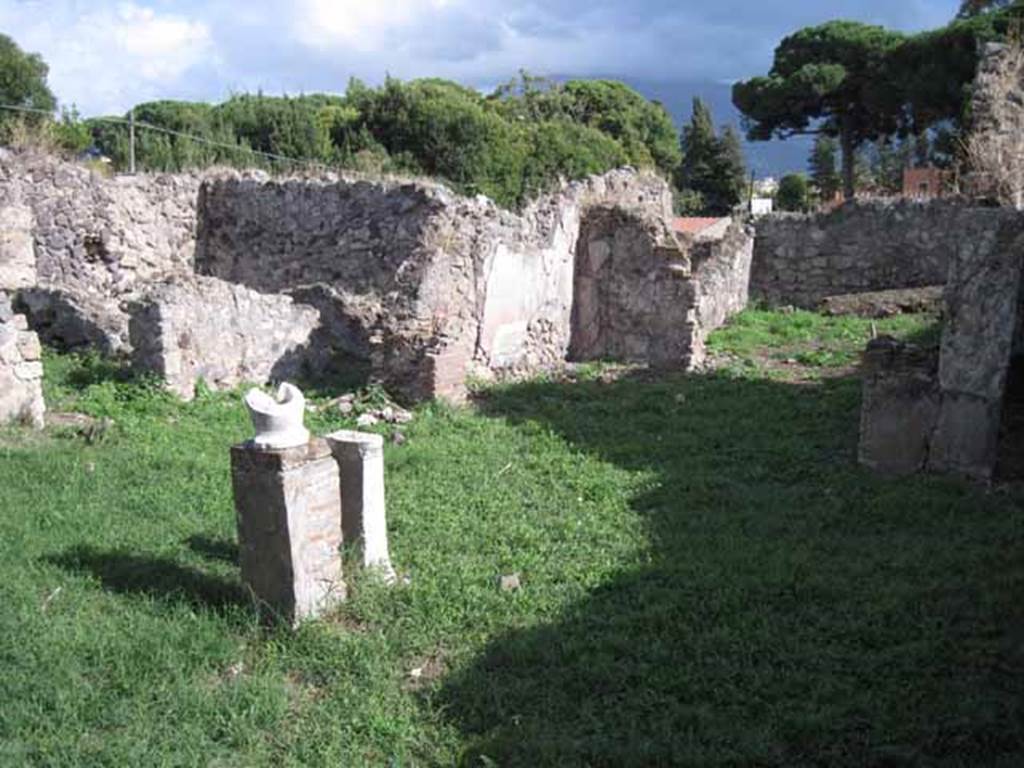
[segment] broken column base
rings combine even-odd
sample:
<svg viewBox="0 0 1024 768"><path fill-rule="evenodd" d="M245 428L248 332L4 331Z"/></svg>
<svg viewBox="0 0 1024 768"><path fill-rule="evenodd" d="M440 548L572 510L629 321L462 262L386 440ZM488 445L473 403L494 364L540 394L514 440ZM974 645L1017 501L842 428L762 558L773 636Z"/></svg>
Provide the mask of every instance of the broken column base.
<svg viewBox="0 0 1024 768"><path fill-rule="evenodd" d="M341 518L345 541L361 543L363 567L378 571L389 584L397 579L390 560L387 534L384 476L383 438L376 434L341 429L325 437L340 470Z"/></svg>
<svg viewBox="0 0 1024 768"><path fill-rule="evenodd" d="M313 439L304 446L278 450L256 449L250 442L231 448L232 480L237 520L242 580L256 598L265 619L294 625L304 620L318 617L344 601L346 594L342 571L339 469L325 440Z"/></svg>

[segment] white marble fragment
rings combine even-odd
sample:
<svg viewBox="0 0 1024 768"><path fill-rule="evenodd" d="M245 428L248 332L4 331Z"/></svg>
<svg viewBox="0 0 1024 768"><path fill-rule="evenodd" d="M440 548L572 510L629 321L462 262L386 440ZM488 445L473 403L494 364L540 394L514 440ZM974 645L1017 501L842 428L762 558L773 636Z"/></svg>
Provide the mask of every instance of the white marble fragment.
<svg viewBox="0 0 1024 768"><path fill-rule="evenodd" d="M276 399L259 389L251 389L245 397L245 403L249 411L255 432L252 444L256 448L277 450L301 446L309 441L310 435L303 422L305 410L305 398L301 391L292 384L282 383L276 392Z"/></svg>
<svg viewBox="0 0 1024 768"><path fill-rule="evenodd" d="M348 430L342 430L327 435L326 439L339 466L341 485L341 507L342 527L346 541L361 541L363 567L377 570L390 585L398 580L390 559L387 534L384 475L383 440L381 435Z"/></svg>

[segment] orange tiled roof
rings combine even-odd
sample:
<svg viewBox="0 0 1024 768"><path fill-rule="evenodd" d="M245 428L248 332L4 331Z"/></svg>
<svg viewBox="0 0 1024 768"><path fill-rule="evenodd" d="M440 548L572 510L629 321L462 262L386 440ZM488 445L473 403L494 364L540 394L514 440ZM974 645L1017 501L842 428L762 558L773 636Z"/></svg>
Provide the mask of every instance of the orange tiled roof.
<svg viewBox="0 0 1024 768"><path fill-rule="evenodd" d="M710 217L678 217L673 220L673 229L678 233L694 235L722 220L720 218Z"/></svg>

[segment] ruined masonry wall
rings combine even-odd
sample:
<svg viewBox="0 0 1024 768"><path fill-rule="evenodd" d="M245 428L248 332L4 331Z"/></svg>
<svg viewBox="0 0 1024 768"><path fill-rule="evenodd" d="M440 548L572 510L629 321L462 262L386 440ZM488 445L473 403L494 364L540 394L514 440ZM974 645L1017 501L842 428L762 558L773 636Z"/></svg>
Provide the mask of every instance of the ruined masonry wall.
<svg viewBox="0 0 1024 768"><path fill-rule="evenodd" d="M667 226L671 202L667 185L656 176L624 170L570 184L537 201L520 215L501 209L485 198L463 198L436 184L221 179L208 182L202 188L196 266L200 272L265 291L288 291L305 301L314 295L328 300L323 315L339 345L356 354L366 354L386 377L432 391L463 378L473 364L491 368L534 367L563 360L569 347L575 261L582 223L592 212L610 208L636 220L637 249L671 254L662 262L687 261ZM631 333L650 336L655 331L640 317ZM678 364L686 364L688 340L676 356ZM426 370L435 368L432 381L416 380ZM688 329L674 324L672 332L685 335Z"/></svg>
<svg viewBox="0 0 1024 768"><path fill-rule="evenodd" d="M945 292L946 315L937 367L932 354L879 340L871 345L865 357L865 388L859 457L862 463L877 469L901 473L912 472L922 468L940 472L953 472L984 480L990 479L996 467L1004 395L1019 322L1024 251L1024 217L1009 209L975 209L973 213L987 234L973 241L960 241L952 260Z"/></svg>
<svg viewBox="0 0 1024 768"><path fill-rule="evenodd" d="M0 184L9 203L20 205L25 224L30 216L38 285L110 297L126 294L143 284L191 271L195 242L197 197L202 174L168 174L104 177L80 165L61 162L49 156L19 155L16 162L0 162Z"/></svg>
<svg viewBox="0 0 1024 768"><path fill-rule="evenodd" d="M724 324L728 318L746 308L749 302L751 270L754 248L753 232L745 222L735 219L720 237L696 241L690 249L691 261L695 290L696 325L700 332L697 340L702 352L704 340L709 332Z"/></svg>
<svg viewBox="0 0 1024 768"><path fill-rule="evenodd" d="M669 228L671 197L667 184L656 175L624 169L564 185L518 214L501 209L485 197L463 198L437 183L357 180L327 174L321 178L277 178L232 172L105 178L84 168L31 154L0 157L0 216L8 225L0 242L0 280L17 291L32 324L55 340L118 352L140 343L136 361L173 379L173 387L186 395L199 375L215 386L232 386L245 372L262 379L268 362L252 362L252 350L268 327L253 307L255 294L290 294L292 303L276 298L266 317L281 320L280 307L308 306L320 322L313 330L302 319L289 343L337 349L370 361L378 380L416 395L455 392L472 369L531 369L565 360L573 333L577 261L603 249L614 255L614 284L602 289L605 353L654 364L685 367L697 361L700 347L689 254ZM706 273L705 318L716 324L741 305L739 284L745 281L741 258L737 277ZM730 298L716 304L712 286L721 284L725 276ZM597 225L612 211L620 227L615 231ZM129 330L129 311L143 314ZM704 265L721 262L722 247ZM145 338L146 322L159 339Z"/></svg>
<svg viewBox="0 0 1024 768"><path fill-rule="evenodd" d="M781 214L757 220L749 296L773 306L791 305L813 309L827 296L899 288L912 288L944 284L952 258L962 245L991 236L990 220L977 214L979 210L951 200L923 201L852 201L827 214Z"/></svg>
<svg viewBox="0 0 1024 768"><path fill-rule="evenodd" d="M39 428L43 427L45 408L41 386L43 373L40 344L36 334L28 330L26 316L13 313L7 295L0 291L0 425L11 423L23 423Z"/></svg>
<svg viewBox="0 0 1024 768"><path fill-rule="evenodd" d="M971 133L966 146L971 168L965 179L965 192L974 198L984 198L1019 210L1024 209L1024 51L1020 46L988 43L983 51L972 92Z"/></svg>
<svg viewBox="0 0 1024 768"><path fill-rule="evenodd" d="M312 307L296 304L287 296L260 294L250 289L211 278L193 278L158 286L132 306L130 330L134 362L137 368L156 373L165 379L169 388L185 399L192 399L198 379L214 389L232 388L246 382L280 381L319 366L329 349L314 336L320 324L320 313Z"/></svg>

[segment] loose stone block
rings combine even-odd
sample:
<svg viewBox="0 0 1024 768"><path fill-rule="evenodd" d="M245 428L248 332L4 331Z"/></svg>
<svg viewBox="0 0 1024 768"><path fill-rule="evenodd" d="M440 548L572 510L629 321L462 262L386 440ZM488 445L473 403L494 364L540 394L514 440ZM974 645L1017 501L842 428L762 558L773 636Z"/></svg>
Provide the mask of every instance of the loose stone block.
<svg viewBox="0 0 1024 768"><path fill-rule="evenodd" d="M342 572L339 470L327 442L315 438L304 446L280 450L260 450L247 443L231 448L232 479L238 530L242 580L258 600L266 616L293 624L322 615L345 599L346 591Z"/></svg>
<svg viewBox="0 0 1024 768"><path fill-rule="evenodd" d="M394 581L395 575L390 559L387 535L384 476L383 439L381 435L347 430L341 430L325 436L340 470L341 494L341 522L345 538L349 541L361 540L364 567L379 569L388 581Z"/></svg>

